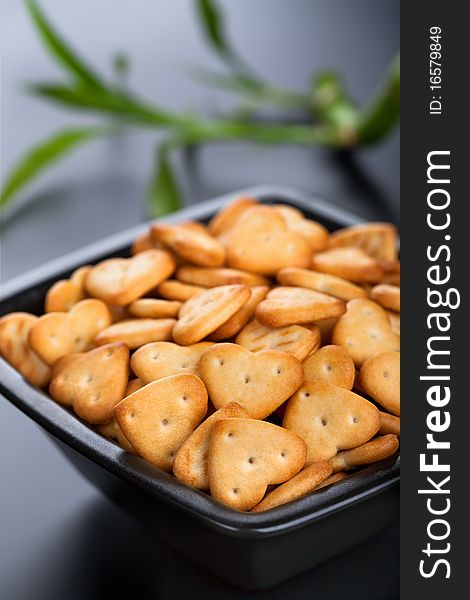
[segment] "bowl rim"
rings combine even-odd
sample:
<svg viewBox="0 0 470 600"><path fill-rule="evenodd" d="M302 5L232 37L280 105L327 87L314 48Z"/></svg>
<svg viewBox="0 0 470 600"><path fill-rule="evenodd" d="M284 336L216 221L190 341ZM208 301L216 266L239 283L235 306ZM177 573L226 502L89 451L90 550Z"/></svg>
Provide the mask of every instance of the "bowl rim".
<svg viewBox="0 0 470 600"><path fill-rule="evenodd" d="M66 408L56 403L44 392L31 385L0 356L0 393L49 433L83 456L120 478L197 519L212 528L238 538L259 538L287 533L330 515L387 490L399 483L400 459L398 454L364 469L337 483L289 503L261 513L249 513L236 510L219 503L203 492L189 487L141 458L125 451L116 444L108 440ZM358 215L330 203L315 195L287 186L261 185L245 188L192 206L157 220L175 223L186 220L207 220L223 205L239 196L253 196L263 203L279 202L299 208L314 218L324 218L343 226L356 224L365 220ZM48 281L60 278L81 265L96 262L108 256L125 254L134 238L148 229L148 222L133 227L65 255L2 284L0 295L0 315L4 313L4 305L16 296Z"/></svg>

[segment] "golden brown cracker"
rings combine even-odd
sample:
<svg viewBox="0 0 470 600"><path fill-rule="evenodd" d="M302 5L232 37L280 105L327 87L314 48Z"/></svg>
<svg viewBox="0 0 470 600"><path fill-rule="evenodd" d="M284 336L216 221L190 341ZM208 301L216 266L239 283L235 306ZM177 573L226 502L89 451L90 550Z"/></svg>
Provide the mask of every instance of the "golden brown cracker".
<svg viewBox="0 0 470 600"><path fill-rule="evenodd" d="M92 268L86 279L85 285L87 293L91 296L101 299L110 304L117 306L124 306L144 295L170 276L177 267L172 256L164 250L148 250L137 254L131 258L113 258L102 261Z"/></svg>
<svg viewBox="0 0 470 600"><path fill-rule="evenodd" d="M253 508L250 512L259 512L271 509L286 503L293 501L310 493L315 489L332 474L332 468L329 462L325 461L315 463L309 466L290 479L267 494L260 503Z"/></svg>
<svg viewBox="0 0 470 600"><path fill-rule="evenodd" d="M16 312L5 315L0 319L0 355L17 370L32 384L41 388L47 385L51 376L51 372L49 366L31 349L28 339L31 328L38 320L37 316L24 312Z"/></svg>
<svg viewBox="0 0 470 600"><path fill-rule="evenodd" d="M209 451L208 467L211 494L214 499L239 510L250 510L260 502L265 494L268 485L282 483L295 475L304 466L306 451L305 445L301 439L293 433L270 423L254 419L236 418L220 419L214 424Z"/></svg>
<svg viewBox="0 0 470 600"><path fill-rule="evenodd" d="M174 319L128 319L111 325L99 332L95 339L96 346L116 342L123 342L131 349L135 349L152 342L172 340L172 333L176 320Z"/></svg>
<svg viewBox="0 0 470 600"><path fill-rule="evenodd" d="M333 345L327 345L319 349L304 360L303 365L305 377L306 380L314 379L328 382L348 390L351 390L354 384L355 376L355 368L352 359L342 347Z"/></svg>
<svg viewBox="0 0 470 600"><path fill-rule="evenodd" d="M215 407L219 408L231 401L237 402L245 408L253 418L263 419L269 415L288 398L289 398L302 383L304 377L301 363L293 356L287 353L271 350L255 353L235 344L226 343L214 345L203 354L199 362L199 372L207 388L211 399Z"/></svg>
<svg viewBox="0 0 470 600"><path fill-rule="evenodd" d="M108 422L112 419L114 406L124 397L129 375L129 350L124 344L118 343L94 349L84 353L77 353L63 357L55 363L49 389L49 393L58 403L73 407L76 414L91 424L103 424Z"/></svg>
<svg viewBox="0 0 470 600"><path fill-rule="evenodd" d="M333 344L342 346L349 354L358 368L369 358L379 353L387 351L398 351L400 347L400 337L392 331L390 322L387 314L383 308L373 301L368 299L353 299L347 303L347 312L339 318L333 331L332 340Z"/></svg>
<svg viewBox="0 0 470 600"><path fill-rule="evenodd" d="M373 437L380 428L380 419L379 412L375 406L360 396L350 391L320 380L307 380L289 400L283 422L283 426L295 432L306 442L308 450L307 464L330 459L340 450L352 448L361 445Z"/></svg>
<svg viewBox="0 0 470 600"><path fill-rule="evenodd" d="M313 326L308 328L296 325L274 329L260 324L257 320L253 320L246 325L236 337L236 343L254 352L266 350L277 350L289 353L296 357L299 361L303 361L308 355L316 350L320 345L321 338L319 327Z"/></svg>
<svg viewBox="0 0 470 600"><path fill-rule="evenodd" d="M132 370L143 382L147 383L161 378L180 373L191 373L198 374L198 366L199 360L203 353L214 344L210 342L202 342L187 346L180 346L171 342L155 342L143 346L136 351L133 355L131 361Z"/></svg>
<svg viewBox="0 0 470 600"><path fill-rule="evenodd" d="M297 287L279 287L271 290L264 299L258 305L255 312L256 318L261 324L274 328L310 323L337 317L346 312L346 307L343 301L328 295L308 289Z"/></svg>
<svg viewBox="0 0 470 600"><path fill-rule="evenodd" d="M198 342L213 332L237 312L250 298L250 290L247 286L239 285L228 285L211 288L187 300L179 312L179 318L173 330L174 340L181 345L189 345Z"/></svg>
<svg viewBox="0 0 470 600"><path fill-rule="evenodd" d="M395 415L400 415L400 352L392 351L376 354L365 361L361 368L359 376L359 380L361 388L378 403L387 410Z"/></svg>
<svg viewBox="0 0 470 600"><path fill-rule="evenodd" d="M235 402L229 402L212 414L198 426L180 448L175 457L173 464L173 471L175 476L181 481L198 489L209 490L208 457L211 437L214 424L222 418L239 418L243 417L248 418L249 414L242 406Z"/></svg>
<svg viewBox="0 0 470 600"><path fill-rule="evenodd" d="M114 409L114 415L123 433L138 454L151 463L166 471L170 470L177 451L205 416L207 409L207 391L202 381L196 375L187 373L175 375L154 381L141 388L120 402Z"/></svg>

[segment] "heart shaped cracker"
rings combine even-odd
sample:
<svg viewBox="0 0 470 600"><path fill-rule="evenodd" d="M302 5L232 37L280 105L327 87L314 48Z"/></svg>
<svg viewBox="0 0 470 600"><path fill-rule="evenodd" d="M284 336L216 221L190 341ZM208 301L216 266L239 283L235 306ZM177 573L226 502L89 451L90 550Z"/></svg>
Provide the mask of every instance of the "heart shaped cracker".
<svg viewBox="0 0 470 600"><path fill-rule="evenodd" d="M261 502L252 509L252 512L259 512L271 509L304 496L314 490L332 474L333 468L328 461L315 463L304 469L286 482L267 494Z"/></svg>
<svg viewBox="0 0 470 600"><path fill-rule="evenodd" d="M333 345L328 345L321 348L309 356L303 363L305 378L307 380L313 379L325 381L345 389L351 390L354 384L355 376L355 366L350 356L342 347Z"/></svg>
<svg viewBox="0 0 470 600"><path fill-rule="evenodd" d="M198 342L217 329L238 311L250 297L250 290L247 286L239 285L228 285L211 288L189 299L180 310L178 320L173 330L173 338L179 345L189 345Z"/></svg>
<svg viewBox="0 0 470 600"><path fill-rule="evenodd" d="M176 280L167 280L159 285L157 289L158 294L163 298L175 301L184 302L190 298L206 290L206 288L189 284L186 284Z"/></svg>
<svg viewBox="0 0 470 600"><path fill-rule="evenodd" d="M388 284L380 284L373 287L370 294L371 298L377 302L383 307L390 310L400 313L400 288L396 286Z"/></svg>
<svg viewBox="0 0 470 600"><path fill-rule="evenodd" d="M365 289L345 279L331 275L310 270L291 267L280 270L275 277L281 285L288 286L304 287L310 289L330 295L345 301L359 297L367 297L367 293Z"/></svg>
<svg viewBox="0 0 470 600"><path fill-rule="evenodd" d="M362 389L378 403L387 410L395 415L400 415L400 352L390 351L377 354L366 360L361 368L359 376L359 382Z"/></svg>
<svg viewBox="0 0 470 600"><path fill-rule="evenodd" d="M31 327L38 321L37 317L28 313L20 312L8 314L0 319L0 355L17 370L31 383L39 387L43 387L48 384L51 374L49 366L31 349L28 338Z"/></svg>
<svg viewBox="0 0 470 600"><path fill-rule="evenodd" d="M192 345L186 346L182 346L169 342L156 342L144 345L136 351L132 357L131 364L132 370L142 381L146 383L172 375L180 373L191 373L198 374L198 366L199 360L203 353L214 344L210 342L202 342Z"/></svg>
<svg viewBox="0 0 470 600"><path fill-rule="evenodd" d="M258 305L255 312L257 320L266 326L275 328L292 325L313 322L340 316L347 310L343 301L319 292L299 287L279 287L271 290L264 299Z"/></svg>
<svg viewBox="0 0 470 600"><path fill-rule="evenodd" d="M291 432L270 423L253 419L237 418L219 420L214 424L209 452L208 468L211 494L214 499L240 510L249 510L260 502L269 484L280 484L294 476L304 466L306 453L305 445L299 437Z"/></svg>
<svg viewBox="0 0 470 600"><path fill-rule="evenodd" d="M315 351L320 345L320 331L318 327L314 327L308 328L295 325L273 329L260 324L257 320L253 320L245 326L237 336L236 343L254 352L266 350L277 350L289 353L296 357L299 361L303 361L310 353Z"/></svg>
<svg viewBox="0 0 470 600"><path fill-rule="evenodd" d="M54 283L46 294L45 305L45 312L66 312L81 300L85 299L86 295L84 288L85 280L92 267L88 266L84 266L76 270L71 276L69 280L61 280Z"/></svg>
<svg viewBox="0 0 470 600"><path fill-rule="evenodd" d="M230 235L227 240L227 266L234 268L267 275L274 275L279 269L289 266L307 267L311 260L311 248L302 236L296 233L289 231L282 217L272 209L266 206L257 206L247 210L239 219L233 229L230 230Z"/></svg>
<svg viewBox="0 0 470 600"><path fill-rule="evenodd" d="M150 298L141 298L130 304L127 308L129 314L135 317L152 319L177 317L179 311L182 305L182 302Z"/></svg>
<svg viewBox="0 0 470 600"><path fill-rule="evenodd" d="M339 318L332 335L332 343L343 347L351 357L358 368L369 358L376 354L387 351L400 351L400 337L392 331L389 318L385 310L373 301L368 299L355 299L347 302L347 312Z"/></svg>
<svg viewBox="0 0 470 600"><path fill-rule="evenodd" d="M123 433L138 454L159 468L169 471L176 453L183 443L205 416L207 409L207 391L200 378L192 374L178 374L149 383L126 398L115 407L114 414Z"/></svg>
<svg viewBox="0 0 470 600"><path fill-rule="evenodd" d="M117 343L97 348L85 353L78 353L62 357L54 366L49 391L52 398L64 405L72 406L76 414L91 424L101 424L109 422L112 418L115 405L124 397L129 375L129 350L125 344Z"/></svg>
<svg viewBox="0 0 470 600"><path fill-rule="evenodd" d="M330 459L340 450L356 447L368 441L380 428L380 418L378 409L371 403L354 393L329 383L318 380L307 380L288 402L283 422L283 426L299 435L305 442L308 449L307 464Z"/></svg>
<svg viewBox="0 0 470 600"><path fill-rule="evenodd" d="M397 255L397 231L395 226L389 223L380 223L378 222L355 225L350 227L344 228L332 233L330 237L330 247L359 247L372 257L383 260L392 261L396 259Z"/></svg>
<svg viewBox="0 0 470 600"><path fill-rule="evenodd" d="M211 436L215 423L221 419L226 418L248 418L249 414L242 406L235 402L229 402L210 416L200 425L195 430L183 444L176 454L173 464L173 471L175 476L185 483L198 489L209 490L208 458Z"/></svg>
<svg viewBox="0 0 470 600"><path fill-rule="evenodd" d="M208 268L185 265L178 269L175 276L177 280L193 285L208 287L215 287L223 285L237 284L241 284L249 286L269 285L269 281L265 277L255 274L235 269L223 268Z"/></svg>
<svg viewBox="0 0 470 600"><path fill-rule="evenodd" d="M238 334L247 323L254 315L257 306L265 297L269 290L269 286L255 286L250 288L251 295L247 302L231 317L211 334L210 334L209 338L214 341L226 340L233 337Z"/></svg>
<svg viewBox="0 0 470 600"><path fill-rule="evenodd" d="M328 230L318 222L305 218L302 212L292 207L285 205L276 205L273 209L282 216L289 230L302 236L310 246L312 251L319 251L324 249L328 246L329 236Z"/></svg>
<svg viewBox="0 0 470 600"><path fill-rule="evenodd" d="M111 324L112 320L109 309L103 301L95 299L85 299L74 305L68 313L59 312L46 314L40 317L36 323L31 327L28 338L30 346L47 364L51 365L62 356L76 352L81 352L89 349L98 333Z"/></svg>
<svg viewBox="0 0 470 600"><path fill-rule="evenodd" d="M103 300L110 304L118 306L124 306L144 295L170 276L177 267L173 258L168 252L162 250L147 250L136 255L131 258L114 258L108 259L96 265L87 276L85 286L89 295Z"/></svg>
<svg viewBox="0 0 470 600"><path fill-rule="evenodd" d="M314 270L346 279L357 282L376 282L380 280L383 275L383 269L378 261L359 248L347 247L334 248L315 254L312 259L312 266Z"/></svg>
<svg viewBox="0 0 470 600"><path fill-rule="evenodd" d="M174 225L159 223L153 223L151 230L152 239L159 241L172 250L178 255L191 263L208 267L215 267L223 265L225 261L225 249L221 243L206 232L204 228L199 224L192 224L197 226L189 227L182 225Z"/></svg>
<svg viewBox="0 0 470 600"><path fill-rule="evenodd" d="M217 409L231 401L237 402L245 408L253 418L263 419L269 415L288 398L289 398L302 383L304 377L301 363L293 356L287 353L273 350L255 353L235 344L225 343L215 345L207 350L202 356L199 363L199 372L207 388L212 402Z"/></svg>
<svg viewBox="0 0 470 600"><path fill-rule="evenodd" d="M208 226L209 231L212 235L217 237L233 227L243 213L249 208L257 204L257 199L246 197L242 197L233 201L218 211L216 215L211 220Z"/></svg>
<svg viewBox="0 0 470 600"><path fill-rule="evenodd" d="M124 342L130 349L134 349L155 341L163 341L172 339L172 331L176 321L175 319L129 319L113 324L99 332L95 339L96 345L101 345L116 342Z"/></svg>
<svg viewBox="0 0 470 600"><path fill-rule="evenodd" d="M358 466L369 464L382 460L394 454L398 449L399 443L396 435L389 434L377 438L358 447L338 453L330 462L334 472L353 469Z"/></svg>

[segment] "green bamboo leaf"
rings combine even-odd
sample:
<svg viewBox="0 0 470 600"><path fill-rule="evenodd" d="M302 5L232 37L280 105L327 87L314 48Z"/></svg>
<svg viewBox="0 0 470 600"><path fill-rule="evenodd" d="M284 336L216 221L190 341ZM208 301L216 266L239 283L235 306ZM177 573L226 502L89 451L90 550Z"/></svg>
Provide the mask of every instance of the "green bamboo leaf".
<svg viewBox="0 0 470 600"><path fill-rule="evenodd" d="M52 56L75 77L86 84L91 87L100 88L104 87L97 74L87 65L74 52L55 30L47 19L35 0L25 0L27 8L34 23L44 43L49 50Z"/></svg>
<svg viewBox="0 0 470 600"><path fill-rule="evenodd" d="M375 143L386 137L395 126L399 119L400 115L400 61L398 55L394 60L382 86L371 105L362 112L361 119L359 126L359 138L362 143L369 144Z"/></svg>
<svg viewBox="0 0 470 600"><path fill-rule="evenodd" d="M31 149L13 168L7 177L0 193L0 207L4 206L24 187L28 184L43 171L53 163L64 157L74 149L80 145L94 138L111 132L110 128L90 128L72 128L61 131L43 141Z"/></svg>
<svg viewBox="0 0 470 600"><path fill-rule="evenodd" d="M231 56L232 52L225 35L225 28L223 16L221 12L212 0L196 0L196 9L202 27L206 37L216 51L226 58Z"/></svg>
<svg viewBox="0 0 470 600"><path fill-rule="evenodd" d="M148 192L147 197L148 204L152 217L158 217L178 210L182 204L180 191L169 160L168 151L171 143L167 146L163 144L157 149L154 170Z"/></svg>
<svg viewBox="0 0 470 600"><path fill-rule="evenodd" d="M145 104L119 89L98 89L79 86L80 87L58 84L39 83L28 86L28 90L34 94L74 108L99 112L120 116L124 118L132 118L139 122L149 123L160 126L168 126L179 124L183 118L174 116L167 112Z"/></svg>

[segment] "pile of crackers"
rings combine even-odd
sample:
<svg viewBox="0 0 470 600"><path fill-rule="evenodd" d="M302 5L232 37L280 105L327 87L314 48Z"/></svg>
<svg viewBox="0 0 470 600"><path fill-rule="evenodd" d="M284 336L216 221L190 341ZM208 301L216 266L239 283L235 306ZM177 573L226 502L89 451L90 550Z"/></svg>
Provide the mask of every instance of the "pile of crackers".
<svg viewBox="0 0 470 600"><path fill-rule="evenodd" d="M347 477L350 471L392 455L397 451L400 425L400 267L395 226L387 223L367 223L330 232L289 205L262 205L253 198L240 198L222 209L209 223L155 224L134 242L131 258L113 258L76 270L69 279L56 282L46 294L44 316L15 312L0 319L0 354L32 384L49 390L50 396L107 437L194 488L208 492L214 499L241 511L264 511L293 500Z"/></svg>

